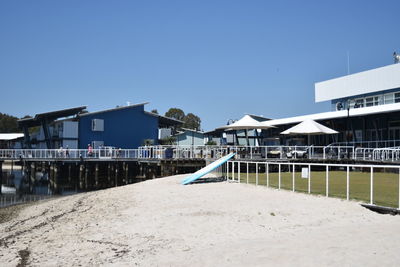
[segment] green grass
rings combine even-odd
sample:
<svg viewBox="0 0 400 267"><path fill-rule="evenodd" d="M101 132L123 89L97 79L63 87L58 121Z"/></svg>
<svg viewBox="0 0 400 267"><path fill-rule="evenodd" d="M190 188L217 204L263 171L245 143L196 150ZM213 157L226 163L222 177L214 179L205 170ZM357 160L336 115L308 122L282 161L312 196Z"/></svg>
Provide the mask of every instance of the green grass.
<svg viewBox="0 0 400 267"><path fill-rule="evenodd" d="M398 208L399 188L399 176L398 171L389 172L388 168L386 172L374 170L374 186L373 203L379 205ZM349 198L369 203L370 201L370 174L369 170L364 172L357 170L350 170L349 175ZM334 170L329 172L329 197L346 198L346 185L347 175L346 170ZM314 194L326 195L326 171L311 171L311 193ZM295 191L308 193L308 178L301 178L301 172L297 170L295 173ZM284 169L281 173L281 189L292 190L293 186L293 174ZM279 176L277 172L269 172L269 187L278 188L279 182ZM267 186L267 176L264 170L258 174L258 185ZM248 174L248 182L252 184L256 184L256 174L253 172ZM246 173L240 173L240 183L247 183L247 177ZM238 177L238 173L235 173L235 181ZM231 172L228 177L233 177Z"/></svg>

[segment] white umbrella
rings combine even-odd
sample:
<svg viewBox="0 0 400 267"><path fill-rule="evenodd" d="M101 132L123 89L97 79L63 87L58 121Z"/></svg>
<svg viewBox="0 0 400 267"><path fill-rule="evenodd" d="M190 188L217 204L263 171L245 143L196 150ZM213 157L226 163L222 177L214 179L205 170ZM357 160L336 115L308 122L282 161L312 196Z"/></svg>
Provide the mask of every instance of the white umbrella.
<svg viewBox="0 0 400 267"><path fill-rule="evenodd" d="M254 119L250 116L249 115L245 115L244 117L237 121L229 125L225 125L216 129L235 130L246 130L246 136L247 142L249 145L248 134L247 130L258 129L266 129L273 128L273 126L268 126Z"/></svg>
<svg viewBox="0 0 400 267"><path fill-rule="evenodd" d="M281 134L286 135L308 135L308 142L309 144L310 135L334 134L335 134L339 133L338 132L325 126L314 121L309 119L302 122L282 132L281 133Z"/></svg>

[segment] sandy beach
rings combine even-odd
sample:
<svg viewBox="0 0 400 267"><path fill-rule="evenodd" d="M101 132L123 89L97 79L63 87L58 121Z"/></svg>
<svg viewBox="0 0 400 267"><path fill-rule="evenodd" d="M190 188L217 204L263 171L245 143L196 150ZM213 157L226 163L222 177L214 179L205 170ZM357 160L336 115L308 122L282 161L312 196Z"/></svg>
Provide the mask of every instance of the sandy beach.
<svg viewBox="0 0 400 267"><path fill-rule="evenodd" d="M400 223L400 216L380 215L361 207L358 203L250 185L223 182L198 184L183 186L178 183L184 176L178 175L110 189L59 198L17 208L11 216L1 216L0 233L0 266L30 265L35 266L86 266L91 265L146 266L334 266L397 266L400 259L400 241L396 236Z"/></svg>

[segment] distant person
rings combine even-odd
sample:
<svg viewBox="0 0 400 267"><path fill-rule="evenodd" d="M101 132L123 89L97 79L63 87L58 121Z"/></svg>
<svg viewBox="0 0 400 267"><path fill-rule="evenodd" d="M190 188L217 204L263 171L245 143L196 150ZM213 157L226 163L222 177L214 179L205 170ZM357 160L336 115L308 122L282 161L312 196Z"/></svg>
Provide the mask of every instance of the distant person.
<svg viewBox="0 0 400 267"><path fill-rule="evenodd" d="M93 153L93 148L89 143L88 145L88 156L91 157Z"/></svg>
<svg viewBox="0 0 400 267"><path fill-rule="evenodd" d="M62 146L61 145L58 152L59 156L60 157L64 157L64 151Z"/></svg>
<svg viewBox="0 0 400 267"><path fill-rule="evenodd" d="M69 150L69 146L67 144L66 149L66 157L69 158L70 156Z"/></svg>

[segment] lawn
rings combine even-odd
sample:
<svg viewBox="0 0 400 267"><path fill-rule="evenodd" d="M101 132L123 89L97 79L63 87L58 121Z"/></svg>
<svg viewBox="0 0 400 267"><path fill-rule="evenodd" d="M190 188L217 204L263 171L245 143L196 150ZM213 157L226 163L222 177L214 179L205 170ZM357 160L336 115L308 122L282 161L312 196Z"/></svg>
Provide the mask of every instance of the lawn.
<svg viewBox="0 0 400 267"><path fill-rule="evenodd" d="M374 169L373 187L374 185L373 204L399 208L399 174L397 169ZM362 170L349 168L349 198L368 203L370 202L370 170L366 169ZM346 169L342 169L330 167L329 174L328 195L331 197L346 198L346 194L347 174ZM326 171L318 170L313 170L313 166L311 170L310 189L310 193L315 194L326 195ZM286 167L281 169L281 189L293 190L293 172ZM294 181L295 191L308 193L308 178L302 178L300 169L296 168ZM275 188L279 188L279 176L276 168L269 172L269 186ZM264 167L259 168L258 179L258 185L267 186L267 175ZM248 178L248 183L256 184L256 176L255 169L250 168ZM240 183L247 183L247 175L242 168L240 175ZM235 172L234 176L236 181L239 173ZM231 170L228 177L232 178Z"/></svg>

